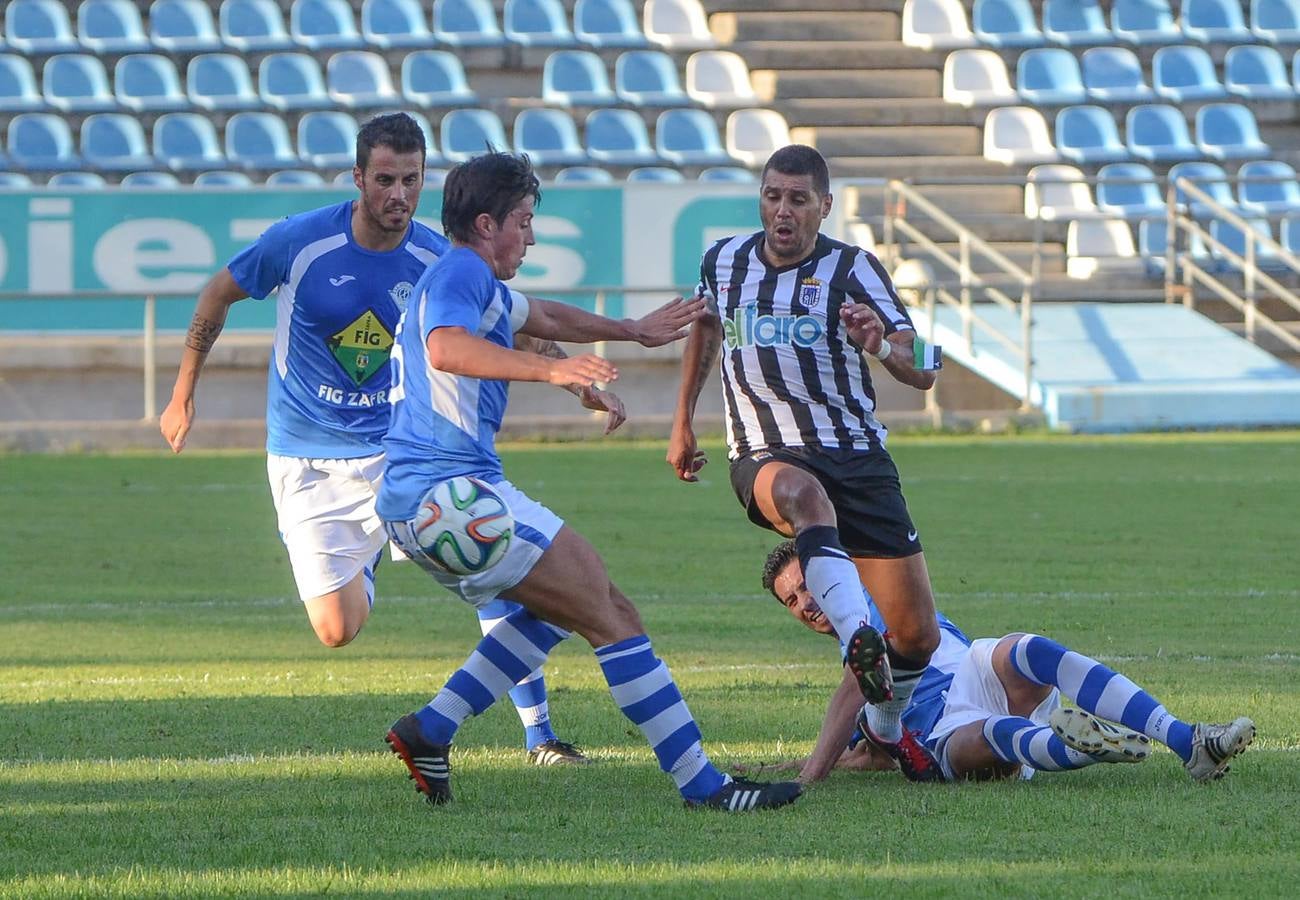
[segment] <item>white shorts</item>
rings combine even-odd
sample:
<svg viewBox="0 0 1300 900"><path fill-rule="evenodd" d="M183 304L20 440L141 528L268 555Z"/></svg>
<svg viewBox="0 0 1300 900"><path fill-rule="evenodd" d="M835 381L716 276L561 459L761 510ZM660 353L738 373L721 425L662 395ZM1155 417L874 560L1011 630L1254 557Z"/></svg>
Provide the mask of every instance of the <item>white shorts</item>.
<svg viewBox="0 0 1300 900"><path fill-rule="evenodd" d="M482 607L524 579L544 553L564 523L556 514L518 489L508 481L502 480L491 484L506 502L515 520L515 539L510 542L504 556L488 570L466 577L460 577L446 572L437 567L423 551L415 540L412 520L385 523L388 535L400 550L444 586L475 607Z"/></svg>
<svg viewBox="0 0 1300 900"><path fill-rule="evenodd" d="M330 593L346 585L373 560L388 540L375 510L375 502L384 471L384 456L378 454L354 459L313 459L268 455L267 470L281 537L288 551L300 598L304 601Z"/></svg>
<svg viewBox="0 0 1300 900"><path fill-rule="evenodd" d="M926 742L934 751L947 778L952 781L954 775L947 761L944 744L954 731L973 722L979 722L993 716L1010 716L1009 701L1004 687L993 666L993 652L1001 638L981 638L973 641L966 656L959 665L948 690L943 712L926 738ZM1059 690L1054 689L1033 711L1028 718L1039 725L1047 725L1050 713L1061 705ZM1033 770L1022 767L1022 778L1032 777Z"/></svg>

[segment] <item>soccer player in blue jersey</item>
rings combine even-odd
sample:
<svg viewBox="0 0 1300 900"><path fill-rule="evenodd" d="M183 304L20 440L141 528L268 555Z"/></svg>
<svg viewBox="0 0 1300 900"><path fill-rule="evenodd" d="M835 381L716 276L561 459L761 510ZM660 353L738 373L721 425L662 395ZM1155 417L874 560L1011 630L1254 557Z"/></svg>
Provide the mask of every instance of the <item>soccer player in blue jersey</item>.
<svg viewBox="0 0 1300 900"><path fill-rule="evenodd" d="M800 766L800 782L809 783L825 777L834 766L869 770L888 766L887 753L911 780L983 780L1081 768L1098 763L1140 762L1148 756L1151 740L1165 744L1178 755L1194 782L1220 779L1255 737L1252 720L1242 717L1226 725L1183 723L1137 684L1100 663L1037 634L1019 633L971 641L940 613L936 614L941 640L898 725L879 715L878 707L838 692L811 757L779 766ZM834 630L805 583L796 545L788 540L771 551L763 569L763 584L806 628L833 636ZM923 743L938 761L939 771L925 765L929 757L897 748ZM884 624L868 596L873 624ZM866 740L844 751L851 734ZM1078 707L1068 710L1061 705L1062 693Z"/></svg>
<svg viewBox="0 0 1300 900"><path fill-rule="evenodd" d="M511 381L594 384L614 379L618 373L608 361L590 355L557 361L514 349L509 320L522 312L526 330L540 337L581 342L626 338L621 322L529 300L526 312L505 283L515 276L533 239L532 223L540 187L527 158L491 152L453 168L444 185L442 223L454 246L418 283L399 329L392 394L393 417L385 443L387 467L377 507L393 541L444 585L475 606L498 595L523 605L491 631L427 706L396 721L385 736L431 804L450 801L450 745L464 719L483 712L518 678L542 664L552 647L574 630L591 644L617 706L639 727L688 805L739 811L785 805L800 796L798 783L765 784L734 779L718 770L704 753L698 728L665 664L655 655L635 607L612 582L596 549L551 511L507 481L495 444ZM423 497L440 479L465 474L489 482L507 502L516 521L514 537L500 561L482 572L459 579L444 572L425 555L415 538L415 517ZM697 315L701 302L687 305Z"/></svg>

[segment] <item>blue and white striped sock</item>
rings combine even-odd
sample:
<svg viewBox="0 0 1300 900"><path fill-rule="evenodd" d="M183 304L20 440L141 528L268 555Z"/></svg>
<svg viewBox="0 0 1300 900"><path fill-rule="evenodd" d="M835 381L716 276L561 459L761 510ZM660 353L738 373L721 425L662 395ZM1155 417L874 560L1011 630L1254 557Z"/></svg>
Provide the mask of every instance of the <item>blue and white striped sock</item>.
<svg viewBox="0 0 1300 900"><path fill-rule="evenodd" d="M701 745L701 734L666 665L655 656L648 636L640 635L594 650L614 700L621 710L642 732L652 747L662 769L672 777L683 797L689 800L702 801L714 794L728 781L727 777L711 764Z"/></svg>
<svg viewBox="0 0 1300 900"><path fill-rule="evenodd" d="M1069 747L1046 726L1041 726L1026 718L1013 716L994 716L985 720L982 731L985 739L997 757L1009 763L1018 763L1040 771L1062 771L1082 768L1100 762L1096 758Z"/></svg>
<svg viewBox="0 0 1300 900"><path fill-rule="evenodd" d="M425 738L436 744L450 743L460 725L471 715L480 715L518 682L543 663L553 647L567 637L569 633L536 617L521 607L509 615L485 636L460 669L453 673L443 688L427 706L415 713Z"/></svg>
<svg viewBox="0 0 1300 900"><path fill-rule="evenodd" d="M1039 635L1027 634L1017 640L1011 655L1012 666L1024 677L1039 684L1058 687L1064 695L1086 711L1139 732L1168 746L1186 762L1192 753L1193 727L1172 716L1161 703L1129 679L1098 662Z"/></svg>
<svg viewBox="0 0 1300 900"><path fill-rule="evenodd" d="M557 736L550 725L547 691L542 669L538 667L509 691L510 698L515 706L525 730L524 740L526 749L531 749L548 740L556 740ZM523 608L518 604L497 598L476 610L483 635L488 634L494 626L513 612Z"/></svg>

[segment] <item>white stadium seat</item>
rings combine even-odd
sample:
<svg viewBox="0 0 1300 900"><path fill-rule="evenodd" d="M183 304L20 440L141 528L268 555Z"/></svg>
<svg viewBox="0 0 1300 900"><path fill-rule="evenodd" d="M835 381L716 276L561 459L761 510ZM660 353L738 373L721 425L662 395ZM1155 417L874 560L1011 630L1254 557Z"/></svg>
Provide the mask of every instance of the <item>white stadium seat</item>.
<svg viewBox="0 0 1300 900"><path fill-rule="evenodd" d="M727 118L725 142L727 153L744 164L753 167L764 164L773 151L792 143L787 122L780 113L769 109L742 109L734 112Z"/></svg>
<svg viewBox="0 0 1300 900"><path fill-rule="evenodd" d="M1039 165L1029 171L1025 192L1025 215L1029 218L1040 218L1046 220L1068 220L1098 216L1098 210L1089 187L1080 169L1067 165Z"/></svg>
<svg viewBox="0 0 1300 900"><path fill-rule="evenodd" d="M1087 279L1098 273L1114 272L1121 273L1135 273L1142 270L1143 265L1137 254L1131 229L1126 221L1119 219L1082 219L1070 222L1067 231L1067 276L1074 279Z"/></svg>
<svg viewBox="0 0 1300 900"><path fill-rule="evenodd" d="M643 13L645 34L651 43L670 49L702 49L715 47L716 42L709 29L704 11L698 0L646 0Z"/></svg>
<svg viewBox="0 0 1300 900"><path fill-rule="evenodd" d="M943 100L967 107L988 105L992 106L1016 104L1020 98L1011 84L1005 63L996 52L986 49L958 49L951 53L945 61L943 72Z"/></svg>
<svg viewBox="0 0 1300 900"><path fill-rule="evenodd" d="M1046 121L1038 110L1028 107L1001 107L991 111L985 120L984 129L984 158L1010 165L1014 165L1056 161L1059 157L1052 143Z"/></svg>
<svg viewBox="0 0 1300 900"><path fill-rule="evenodd" d="M705 107L754 106L760 102L751 83L749 70L742 57L733 52L718 50L705 50L694 53L688 58L685 70L687 93L691 98Z"/></svg>
<svg viewBox="0 0 1300 900"><path fill-rule="evenodd" d="M950 49L972 47L977 43L969 25L965 9L959 0L905 0L902 13L902 39L904 44L923 49Z"/></svg>

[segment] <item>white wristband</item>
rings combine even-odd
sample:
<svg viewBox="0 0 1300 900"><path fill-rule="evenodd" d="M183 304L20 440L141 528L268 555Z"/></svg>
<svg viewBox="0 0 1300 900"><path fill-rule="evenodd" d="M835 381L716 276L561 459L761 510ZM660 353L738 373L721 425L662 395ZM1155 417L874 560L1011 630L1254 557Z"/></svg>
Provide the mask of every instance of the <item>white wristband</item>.
<svg viewBox="0 0 1300 900"><path fill-rule="evenodd" d="M889 357L892 351L892 343L886 339L882 339L881 346L879 350L871 355L878 360L883 362L885 360Z"/></svg>

